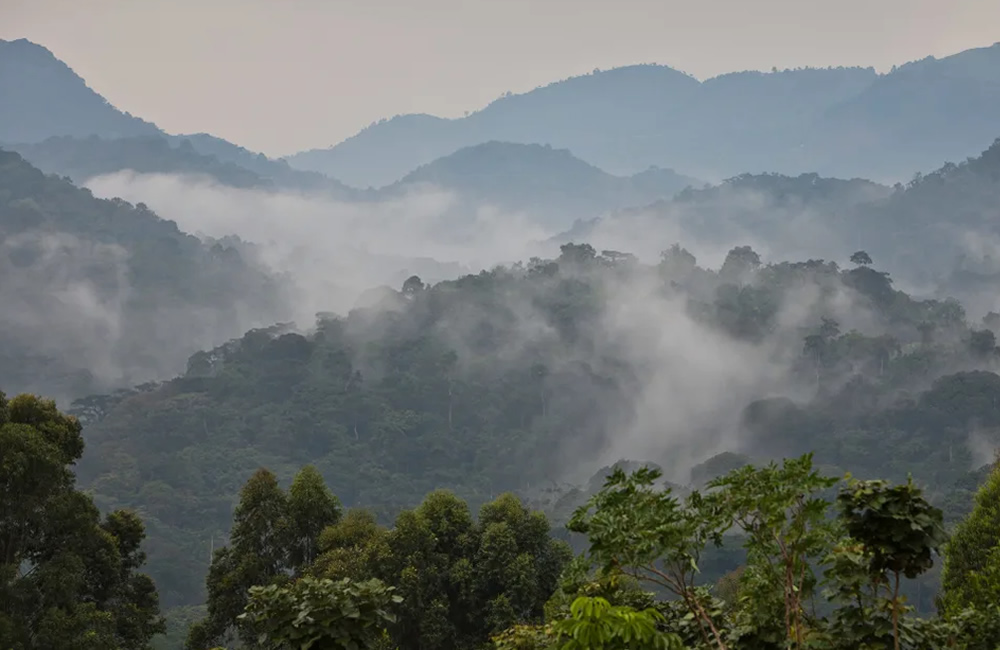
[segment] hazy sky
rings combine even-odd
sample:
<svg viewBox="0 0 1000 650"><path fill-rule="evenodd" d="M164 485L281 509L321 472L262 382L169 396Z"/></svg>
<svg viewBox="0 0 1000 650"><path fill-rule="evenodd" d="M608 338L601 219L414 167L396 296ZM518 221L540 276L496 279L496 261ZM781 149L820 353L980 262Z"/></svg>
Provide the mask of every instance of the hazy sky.
<svg viewBox="0 0 1000 650"><path fill-rule="evenodd" d="M274 156L334 144L376 119L414 111L454 117L479 108L506 91L520 92L567 76L634 63L664 63L703 78L732 70L835 65L873 65L879 70L928 55L940 56L1000 41L1000 3L996 0L205 0L0 0L0 39L26 38L45 45L119 108L153 121L169 132L209 132Z"/></svg>

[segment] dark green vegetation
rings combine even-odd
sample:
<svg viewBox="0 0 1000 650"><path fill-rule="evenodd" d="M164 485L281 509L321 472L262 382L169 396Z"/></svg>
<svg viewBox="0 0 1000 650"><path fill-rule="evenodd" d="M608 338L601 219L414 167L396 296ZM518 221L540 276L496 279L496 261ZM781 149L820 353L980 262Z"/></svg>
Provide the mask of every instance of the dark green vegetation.
<svg viewBox="0 0 1000 650"><path fill-rule="evenodd" d="M155 587L149 577L139 572L146 557L140 547L144 538L143 524L133 512L112 511L102 519L90 497L77 490L71 467L81 456L84 446L79 422L58 412L54 403L24 394L8 401L0 391L0 645L6 650L73 648L92 650L139 650L147 647L151 638L164 630Z"/></svg>
<svg viewBox="0 0 1000 650"><path fill-rule="evenodd" d="M858 481L848 476L836 493L836 504L823 495L839 482L814 470L810 455L776 464L738 469L681 499L656 484L658 471L613 472L599 492L575 513L569 527L588 536L587 557L564 574L562 585L546 607L546 624L516 625L494 639L497 649L665 647L724 650L778 649L855 650L859 648L926 650L945 648L988 650L1000 644L1000 611L995 600L986 599L936 616L917 617L899 590L903 578L917 578L936 563L946 537L941 511L927 502L921 490L909 482L894 486L882 480ZM727 536L741 541L747 556L740 568L711 586L698 583L698 571L704 551ZM646 638L642 645L628 646L624 629ZM961 560L949 546L947 561ZM996 572L996 559L982 570ZM673 595L658 602L656 593Z"/></svg>
<svg viewBox="0 0 1000 650"><path fill-rule="evenodd" d="M100 200L64 179L45 175L16 154L0 150L0 301L5 305L0 318L0 382L11 389L41 392L64 399L172 375L184 368L182 359L198 349L239 333L259 322L273 322L281 312L278 282L230 245L208 244L179 230L173 222L162 220L141 203L134 206L120 200Z"/></svg>
<svg viewBox="0 0 1000 650"><path fill-rule="evenodd" d="M288 158L293 166L323 172L355 186L383 185L397 180L416 167L464 147L493 140L550 145L571 150L577 156L615 174L630 174L656 165L711 179L747 172L774 171L797 174L806 169L833 176L862 176L890 182L910 177L914 170L935 168L943 160L963 160L1000 133L1000 116L993 108L1000 99L1000 44L939 59L929 57L878 75L872 68L805 69L725 74L702 82L666 66L642 65L602 71L561 81L523 94L504 96L462 119L444 119L426 115L404 115L377 122L336 146L299 153Z"/></svg>
<svg viewBox="0 0 1000 650"><path fill-rule="evenodd" d="M911 472L933 503L945 508L949 523L967 512L979 478L970 472L990 460L976 450L998 444L1000 382L995 332L968 320L956 301L915 300L902 292L859 251L846 269L821 261L763 265L752 248L734 248L718 272L703 268L680 246L666 251L659 266L641 265L626 254L567 244L557 260L537 260L427 287L415 277L376 306L341 317L322 317L309 335L280 328L257 330L218 348L191 356L185 376L139 391L78 401L72 409L86 419L89 451L78 471L102 508L137 507L150 530L150 567L166 606L199 604L211 546L224 540L239 487L262 465L286 481L303 465L313 464L344 504L370 507L385 522L432 490L448 487L475 508L502 492L513 491L551 511L558 524L585 498L588 488L557 488L554 481L585 478L605 460L634 456L663 465L674 483L688 483L690 466L724 449L762 459L812 451L826 470L901 481ZM696 471L704 481L747 460L725 455ZM932 607L933 578L918 598L922 611ZM727 571L739 560L719 558L712 572Z"/></svg>
<svg viewBox="0 0 1000 650"><path fill-rule="evenodd" d="M1000 563L993 499L1000 468L994 464L972 511L948 544L941 510L931 505L913 482L859 481L848 475L830 501L839 480L822 475L807 454L799 458L733 469L700 489L681 494L661 483L658 469L611 470L593 496L575 510L567 528L584 536L586 552L572 561L569 546L551 538L547 518L508 493L483 506L474 521L467 503L445 491L431 492L417 508L400 513L391 529L379 525L369 510L343 508L311 465L299 470L286 493L267 469L258 469L240 491L229 545L216 549L208 576L207 615L189 629L184 647L190 650L217 648L422 649L474 650L492 645L499 650L632 648L720 650L896 648L990 650L1000 643L1000 610L985 590L969 601L969 587L993 590ZM78 647L82 650L147 649L153 636L164 629L152 580L137 571L143 563L143 524L135 513L117 510L101 521L90 498L75 490L69 467L84 451L79 422L58 412L54 404L25 394L8 401L0 394L0 456L4 480L0 485L0 639L12 650ZM939 564L943 549L948 573L939 614L918 616L899 587ZM736 570L713 581L700 571L711 546L741 545L745 551ZM174 630L163 647L180 647L182 630Z"/></svg>
<svg viewBox="0 0 1000 650"><path fill-rule="evenodd" d="M367 618L386 608L392 614L384 619L394 646L401 649L477 647L492 634L521 621L538 619L570 553L568 546L549 537L549 525L543 514L529 511L511 494L483 506L475 522L466 503L448 492L431 492L416 509L400 513L391 529L379 526L368 510L351 510L342 516L336 497L330 494L314 469L308 466L297 474L287 494L279 488L273 474L259 469L244 486L236 511L230 546L217 550L207 579L208 593L207 616L190 629L186 646L194 650L239 642L252 646L261 631L261 621L274 626L264 632L273 638L284 626L282 619L293 620L302 600L312 608L342 608L360 600L373 604ZM391 585L395 604L390 608L390 594L379 585ZM334 596L324 605L320 593ZM342 633L354 637L362 630L346 631ZM250 617L239 616L249 606Z"/></svg>

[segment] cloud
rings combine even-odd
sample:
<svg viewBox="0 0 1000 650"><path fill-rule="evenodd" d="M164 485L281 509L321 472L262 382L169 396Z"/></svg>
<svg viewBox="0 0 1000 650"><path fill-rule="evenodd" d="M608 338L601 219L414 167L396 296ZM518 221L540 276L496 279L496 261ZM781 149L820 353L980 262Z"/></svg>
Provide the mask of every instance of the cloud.
<svg viewBox="0 0 1000 650"><path fill-rule="evenodd" d="M127 278L127 252L119 246L82 240L66 233L27 232L0 240L0 274L5 278L0 287L0 322L6 343L23 351L14 355L20 358L24 350L31 350L30 367L12 368L7 371L20 380L12 382L29 390L36 390L43 385L52 385L66 392L87 379L73 371L84 367L100 384L111 385L123 380L123 369L114 361L123 330L122 311L131 291Z"/></svg>
<svg viewBox="0 0 1000 650"><path fill-rule="evenodd" d="M407 276L417 274L426 282L435 282L552 250L539 243L552 235L534 222L528 214L508 214L489 206L469 206L450 193L428 188L383 201L342 202L323 195L230 188L199 177L121 172L90 179L86 184L98 197L120 197L133 202L144 202L160 216L175 221L182 230L207 238L223 238L234 234L251 244L259 259L275 271L287 275L295 286L295 313L289 315L302 326L308 326L317 312L328 311L346 314L363 291L383 283L398 288Z"/></svg>

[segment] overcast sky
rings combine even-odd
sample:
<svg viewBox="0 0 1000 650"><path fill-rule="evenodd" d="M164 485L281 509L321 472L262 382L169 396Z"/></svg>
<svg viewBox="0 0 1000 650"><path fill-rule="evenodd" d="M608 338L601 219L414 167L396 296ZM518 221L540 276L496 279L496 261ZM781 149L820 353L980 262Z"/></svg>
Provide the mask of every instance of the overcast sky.
<svg viewBox="0 0 1000 650"><path fill-rule="evenodd" d="M208 132L271 155L333 145L378 118L415 111L453 117L481 107L507 90L521 92L567 76L634 63L664 63L702 78L733 70L836 65L871 65L880 70L929 55L941 56L1000 41L1000 0L191 0L0 0L0 39L26 38L45 45L116 106L152 121L171 133Z"/></svg>

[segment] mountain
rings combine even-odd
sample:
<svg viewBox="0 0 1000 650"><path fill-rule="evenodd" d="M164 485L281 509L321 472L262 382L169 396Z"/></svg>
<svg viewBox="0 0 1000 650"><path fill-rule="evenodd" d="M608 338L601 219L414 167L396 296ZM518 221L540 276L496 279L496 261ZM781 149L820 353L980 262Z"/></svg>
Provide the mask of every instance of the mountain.
<svg viewBox="0 0 1000 650"><path fill-rule="evenodd" d="M916 170L931 171L944 160L958 162L978 152L983 142L989 142L1000 136L1000 118L994 108L1000 101L1000 42L991 47L968 50L942 59L931 57L904 65L879 78L861 93L828 108L820 121L803 140L803 150L812 152L805 158L817 160L816 169L842 169L846 160L856 161L855 174L871 177L887 177L891 171L897 179L908 180Z"/></svg>
<svg viewBox="0 0 1000 650"><path fill-rule="evenodd" d="M251 171L230 162L221 162L214 157L200 154L189 142L181 141L180 146L172 147L169 141L160 135L107 139L92 135L86 138L63 136L52 137L38 143L11 145L11 149L16 151L31 163L47 173L68 177L79 185L94 177L125 170L141 173L185 174L207 176L222 184L234 187L247 188L268 185L268 180Z"/></svg>
<svg viewBox="0 0 1000 650"><path fill-rule="evenodd" d="M645 206L628 208L594 219L580 219L569 229L553 238L552 242L587 241L603 249L631 250L651 260L675 243L682 242L693 251L717 261L734 242L750 244L767 258L788 255L804 258L836 258L848 249L854 250L871 245L846 219L863 207L891 196L892 188L861 179L847 180L822 177L816 174L789 176L777 174L743 174L718 184L701 188L688 187L671 199L658 201Z"/></svg>
<svg viewBox="0 0 1000 650"><path fill-rule="evenodd" d="M13 152L0 150L0 305L0 382L8 392L32 391L63 399L175 375L191 352L236 335L259 322L272 323L283 310L278 282L232 245L208 244L179 230L174 222L163 220L141 203L133 206L120 199L103 200L61 178L46 175Z"/></svg>
<svg viewBox="0 0 1000 650"><path fill-rule="evenodd" d="M155 125L116 108L92 89L69 67L57 58L48 49L24 39L11 41L0 40L0 143L41 141L52 136L62 135L82 137L93 135L110 138L161 134Z"/></svg>
<svg viewBox="0 0 1000 650"><path fill-rule="evenodd" d="M975 153L981 144L1000 135L1000 115L994 109L998 96L996 72L1000 67L999 44L938 59L930 57L881 74L870 68L806 69L725 74L702 82L665 66L633 66L571 78L523 94L506 96L461 119L442 119L426 115L404 115L376 123L334 147L299 153L286 158L293 166L328 173L356 186L379 185L400 179L411 169L459 148L493 140L544 144L569 149L588 162L616 174L632 174L652 165L683 170L703 178L722 178L745 172L818 173L829 176L867 177L890 182L910 177L915 169L929 169L943 160L960 160Z"/></svg>
<svg viewBox="0 0 1000 650"><path fill-rule="evenodd" d="M897 278L923 293L958 296L981 312L1000 309L991 287L1000 276L1000 138L980 154L958 164L948 163L907 183L889 187L861 179L846 180L826 178L818 175L744 174L707 188L686 188L674 198L588 220L582 219L552 240L557 243L586 240L599 247L629 249L651 257L680 240L693 249L718 256L735 241L747 242L768 256L789 255L829 259L847 250L866 250Z"/></svg>
<svg viewBox="0 0 1000 650"><path fill-rule="evenodd" d="M275 187L285 189L320 192L327 193L344 199L364 197L366 193L354 189L336 179L320 173L292 168L285 160L273 159L209 134L192 134L169 136L170 141L177 147L185 147L189 146L202 155L214 158L221 162L238 166L272 182Z"/></svg>
<svg viewBox="0 0 1000 650"><path fill-rule="evenodd" d="M559 227L575 219L596 216L607 211L671 197L681 189L701 182L669 170L651 169L631 177L620 177L609 174L577 158L567 150L557 150L549 146L506 143L494 141L465 148L417 168L398 182L379 191L379 197L388 198L425 186L453 191L462 197L466 209L474 209L485 204L508 211L532 213L535 223Z"/></svg>
<svg viewBox="0 0 1000 650"><path fill-rule="evenodd" d="M0 40L0 142L6 149L18 151L44 170L82 180L94 175L127 169L151 173L199 173L213 177L217 182L238 187L269 185L289 189L327 192L342 198L360 195L340 182L318 173L293 169L286 162L272 159L208 134L168 135L155 125L118 109L89 87L84 80L46 48L25 39L11 41ZM116 139L130 142L112 144Z"/></svg>
<svg viewBox="0 0 1000 650"><path fill-rule="evenodd" d="M58 136L34 143L6 145L46 172L66 176L79 184L93 177L125 170L148 174L176 174L205 176L222 185L240 188L277 189L320 192L342 199L360 198L365 194L318 173L292 169L284 161L276 161L211 136L202 134L195 136L175 136L153 135L107 139L94 135L83 138Z"/></svg>

